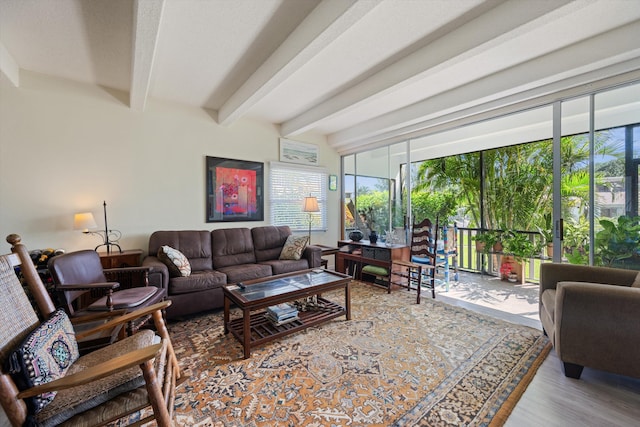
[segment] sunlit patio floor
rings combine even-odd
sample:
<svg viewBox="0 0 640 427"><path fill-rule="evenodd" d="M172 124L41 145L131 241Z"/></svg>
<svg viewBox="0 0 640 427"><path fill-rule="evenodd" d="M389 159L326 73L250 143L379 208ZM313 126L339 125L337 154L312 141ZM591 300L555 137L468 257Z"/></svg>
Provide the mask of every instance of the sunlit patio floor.
<svg viewBox="0 0 640 427"><path fill-rule="evenodd" d="M538 299L539 285L535 283L515 284L501 280L494 276L485 275L463 272L459 272L459 282L450 281L448 292L444 284L438 283L436 289L436 299L507 320L516 323L541 329L538 312ZM424 296L430 295L425 291Z"/></svg>

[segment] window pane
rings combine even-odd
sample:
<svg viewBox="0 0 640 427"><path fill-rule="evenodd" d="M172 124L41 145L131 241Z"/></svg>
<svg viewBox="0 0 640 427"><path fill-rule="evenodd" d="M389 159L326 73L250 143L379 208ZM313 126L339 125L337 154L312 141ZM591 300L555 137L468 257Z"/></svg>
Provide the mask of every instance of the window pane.
<svg viewBox="0 0 640 427"><path fill-rule="evenodd" d="M637 100L640 99L640 84L622 87L595 95L594 173L595 184L594 219L594 264L603 266L633 269L640 269L640 239L638 235L638 158L637 139L640 115L640 111Z"/></svg>

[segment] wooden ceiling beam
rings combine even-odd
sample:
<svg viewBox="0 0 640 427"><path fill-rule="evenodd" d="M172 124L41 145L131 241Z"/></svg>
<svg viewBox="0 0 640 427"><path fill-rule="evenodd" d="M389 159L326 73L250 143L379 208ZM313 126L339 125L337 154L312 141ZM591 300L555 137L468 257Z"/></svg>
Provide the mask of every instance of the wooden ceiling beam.
<svg viewBox="0 0 640 427"><path fill-rule="evenodd" d="M0 70L9 80L15 87L19 87L19 71L20 69L17 63L13 57L6 48L2 42L0 42Z"/></svg>
<svg viewBox="0 0 640 427"><path fill-rule="evenodd" d="M436 40L420 48L376 74L343 91L338 95L326 100L294 118L283 123L281 127L281 135L292 136L312 129L327 120L363 107L367 103L385 96L397 89L425 78L472 56L481 55L503 40L507 40L540 18L549 19L550 14L564 15L566 11L561 10L570 0L564 0L555 2L529 2L527 8L527 12L523 13L519 2L504 2Z"/></svg>
<svg viewBox="0 0 640 427"><path fill-rule="evenodd" d="M220 108L218 114L218 122L223 125L227 125L236 120L304 65L380 3L364 0L327 0L320 3L273 53Z"/></svg>
<svg viewBox="0 0 640 427"><path fill-rule="evenodd" d="M135 0L133 4L133 16L134 20L133 24L132 45L132 63L130 97L130 109L137 111L144 111L149 91L153 66L164 5L164 0Z"/></svg>

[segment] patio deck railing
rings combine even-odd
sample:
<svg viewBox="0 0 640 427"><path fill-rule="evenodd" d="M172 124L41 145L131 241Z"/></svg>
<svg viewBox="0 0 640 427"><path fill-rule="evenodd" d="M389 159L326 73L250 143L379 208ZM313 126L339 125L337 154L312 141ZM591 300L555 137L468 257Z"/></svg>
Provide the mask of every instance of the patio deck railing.
<svg viewBox="0 0 640 427"><path fill-rule="evenodd" d="M457 227L458 268L463 271L493 275L498 276L502 256L507 255L500 252L486 254L477 252L473 238L477 234L483 230L477 228ZM539 267L542 262L549 262L552 260L541 253L537 256L529 258L525 261L525 280L529 282L539 283ZM538 245L542 237L538 232L522 231L517 231L517 233L526 234L534 245Z"/></svg>

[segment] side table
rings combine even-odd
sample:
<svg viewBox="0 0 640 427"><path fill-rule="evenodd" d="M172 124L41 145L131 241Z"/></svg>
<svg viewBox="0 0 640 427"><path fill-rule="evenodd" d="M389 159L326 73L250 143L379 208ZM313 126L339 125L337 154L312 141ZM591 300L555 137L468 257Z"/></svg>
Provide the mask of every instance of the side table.
<svg viewBox="0 0 640 427"><path fill-rule="evenodd" d="M103 268L107 269L109 268L136 267L141 265L141 259L143 251L139 249L132 250L125 250L121 252L115 251L108 254L105 252L99 252L100 260Z"/></svg>
<svg viewBox="0 0 640 427"><path fill-rule="evenodd" d="M108 254L105 252L99 252L100 260L102 266L105 274L110 281L116 281L120 283L120 289L125 289L135 287L148 286L148 269L137 269L134 267L141 267L141 260L143 251L139 249L134 250L114 251ZM117 270L117 269L127 268L127 270Z"/></svg>
<svg viewBox="0 0 640 427"><path fill-rule="evenodd" d="M317 244L311 245L314 246L321 247L322 251L321 255L323 256L334 255L334 267L335 265L335 254L338 253L339 249L338 247L326 246L327 245ZM328 266L328 260L327 260L323 258L321 262L321 266L325 268L329 267Z"/></svg>

